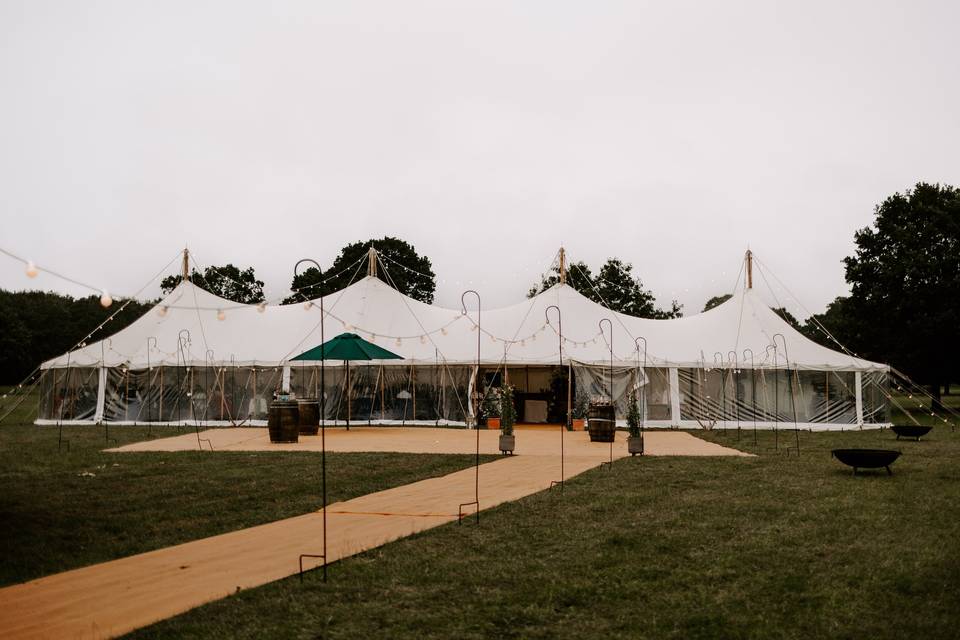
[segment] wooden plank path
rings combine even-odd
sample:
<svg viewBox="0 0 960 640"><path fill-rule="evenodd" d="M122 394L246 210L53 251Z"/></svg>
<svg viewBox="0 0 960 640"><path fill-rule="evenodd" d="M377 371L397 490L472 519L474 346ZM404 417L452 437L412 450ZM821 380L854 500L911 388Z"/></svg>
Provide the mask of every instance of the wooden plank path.
<svg viewBox="0 0 960 640"><path fill-rule="evenodd" d="M321 514L317 512L61 573L0 590L0 638L103 638L117 636L228 595L297 574L300 553L322 553ZM457 520L458 504L474 501L474 471L473 467L441 477L428 479L328 506L328 557L333 562L414 533ZM515 455L480 466L480 505L482 510L547 489L552 481L559 479L559 456L550 451L545 455ZM436 429L391 429L387 435L381 427L378 442L400 440L392 446L415 447L406 436L413 430L420 446L440 444L461 454L465 443L475 443L476 433ZM583 434L567 434L571 439L565 466L567 479L603 463L609 456L608 445L589 444ZM235 429L204 433L224 450L255 450L277 447L259 442L262 430ZM674 456L687 438L692 455L745 455L698 439L687 434L671 432L661 445ZM354 430L327 436L341 450L370 451L372 434ZM192 435L129 445L121 450L177 450L196 438ZM496 446L496 432L482 433L482 451ZM625 442L619 441L614 445L614 458L626 456ZM518 434L518 444L536 432ZM648 448L655 447L656 437L648 439ZM559 434L553 434L559 454ZM310 442L302 442L301 448L310 449Z"/></svg>

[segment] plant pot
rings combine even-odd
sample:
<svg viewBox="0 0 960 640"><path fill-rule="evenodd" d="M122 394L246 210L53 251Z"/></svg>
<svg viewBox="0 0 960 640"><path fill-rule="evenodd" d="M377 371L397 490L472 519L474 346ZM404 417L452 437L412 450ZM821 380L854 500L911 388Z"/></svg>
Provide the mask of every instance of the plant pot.
<svg viewBox="0 0 960 640"><path fill-rule="evenodd" d="M500 417L488 417L486 420L486 428L492 430L496 430L500 429L501 421Z"/></svg>
<svg viewBox="0 0 960 640"><path fill-rule="evenodd" d="M643 455L644 451L644 442L642 434L637 436L629 436L627 440L628 448L628 452L632 455Z"/></svg>
<svg viewBox="0 0 960 640"><path fill-rule="evenodd" d="M584 431L586 428L586 419L572 419L572 427L573 431Z"/></svg>
<svg viewBox="0 0 960 640"><path fill-rule="evenodd" d="M515 435L505 435L501 434L499 437L499 448L502 454L512 454L514 450L515 446Z"/></svg>

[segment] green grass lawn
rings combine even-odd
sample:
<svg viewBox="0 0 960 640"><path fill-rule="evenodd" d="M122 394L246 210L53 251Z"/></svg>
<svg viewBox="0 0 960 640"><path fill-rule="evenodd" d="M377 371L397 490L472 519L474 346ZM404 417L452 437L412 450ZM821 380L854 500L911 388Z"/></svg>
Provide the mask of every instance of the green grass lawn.
<svg viewBox="0 0 960 640"><path fill-rule="evenodd" d="M0 586L26 581L37 577L310 512L321 504L319 455L305 452L249 453L243 452L107 453L103 427L64 427L64 437L69 439L70 449L57 450L57 427L23 424L33 418L29 404L8 423L0 424L0 549L4 549L0 570ZM328 453L328 498L333 502L452 472L473 464L473 457L406 454L356 454ZM146 427L113 427L109 434L123 444L146 439ZM153 427L154 435L177 435L175 427Z"/></svg>
<svg viewBox="0 0 960 640"><path fill-rule="evenodd" d="M960 520L956 517L960 496L960 433L938 428L924 442L896 442L889 431L801 434L801 456L768 454L757 458L640 458L617 461L612 470L592 470L569 483L564 496L546 492L490 510L479 525L447 525L334 564L327 585L315 575L302 584L294 577L239 594L131 634L136 638L357 638L472 638L495 637L542 638L666 637L683 638L957 637L960 614ZM842 446L893 447L904 451L890 478L885 472L854 475L830 457L829 449ZM736 434L705 434L706 439L736 445ZM772 433L761 433L763 450L772 445Z"/></svg>
<svg viewBox="0 0 960 640"><path fill-rule="evenodd" d="M771 454L773 434L761 431L760 458L640 458L619 460L611 470L595 469L568 482L564 495L548 491L487 511L480 524L446 525L333 564L326 585L317 572L242 592L131 634L135 638L597 638L620 637L726 638L956 638L960 627L960 467L960 433L939 427L921 442L896 441L889 431L801 434L801 456ZM99 470L117 474L113 490L126 491L124 480L138 473L134 457L98 454L103 429L88 430L90 461L69 468L56 460L56 431L42 430L45 452L31 469L27 455L6 447L26 430L12 430L3 436L3 495L18 484L22 502L45 474L59 473L72 488L59 526L90 528L87 540L102 547L116 544L103 531L109 524L82 521L122 516L121 504L83 484L76 473L107 462L123 465ZM185 471L165 482L164 504L156 516L195 519L187 513L194 501L243 500L233 483L247 483L248 468L234 474L236 460L209 475L225 481L203 482L203 470L218 469L220 453L156 454L156 464L183 455ZM884 472L855 475L830 457L829 449L846 446L899 448L903 453L890 478ZM283 511L300 493L272 482L268 473L252 487L272 512ZM261 454L249 461L240 453L237 460L271 470L285 454ZM65 534L43 544L68 548L55 554L67 559L76 538ZM695 433L706 439L737 447L736 433ZM31 524L32 535L15 534L26 548L42 527ZM145 539L176 527L167 522L142 535ZM312 457L295 468L305 475L316 471ZM781 442L793 443L792 431L780 431ZM351 471L346 463L340 472L345 484ZM36 552L24 567L41 561ZM744 432L742 444L752 443L752 435ZM151 520L138 514L132 524ZM4 533L17 525L0 523Z"/></svg>

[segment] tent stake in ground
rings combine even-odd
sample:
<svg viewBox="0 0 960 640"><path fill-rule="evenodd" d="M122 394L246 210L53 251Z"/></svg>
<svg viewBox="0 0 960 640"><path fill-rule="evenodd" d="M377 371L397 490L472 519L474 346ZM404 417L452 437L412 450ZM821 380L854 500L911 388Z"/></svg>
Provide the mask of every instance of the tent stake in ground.
<svg viewBox="0 0 960 640"><path fill-rule="evenodd" d="M561 451L560 464L560 470L561 472L559 481L551 481L550 488L559 483L562 493L564 486L564 477L565 473L564 466L564 432L571 419L569 408L570 403L568 398L567 406L568 406L565 422L560 428L560 447ZM550 324L549 310L554 308L557 312L558 324L558 358L559 366L563 369L563 346L562 323L562 316L560 308L556 305L549 305L544 311L547 325ZM569 367L568 370L568 391L570 387L569 380Z"/></svg>
<svg viewBox="0 0 960 640"><path fill-rule="evenodd" d="M463 510L463 506L476 505L476 519L478 525L480 520L479 493L479 468L480 464L479 459L480 440L479 429L479 408L480 404L478 401L474 407L474 427L476 431L475 487L475 501L460 504L458 510L458 524L462 524ZM479 383L481 349L480 345L481 329L481 298L478 292L474 290L467 290L461 295L462 315L467 315L467 311L465 301L465 297L471 293L477 298L477 346L476 359L475 388Z"/></svg>

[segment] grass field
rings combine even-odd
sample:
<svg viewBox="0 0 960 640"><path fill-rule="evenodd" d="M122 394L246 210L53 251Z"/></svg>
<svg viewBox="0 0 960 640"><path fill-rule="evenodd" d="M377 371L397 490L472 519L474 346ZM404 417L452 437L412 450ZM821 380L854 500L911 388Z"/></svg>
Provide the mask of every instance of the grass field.
<svg viewBox="0 0 960 640"><path fill-rule="evenodd" d="M896 441L889 431L801 434L801 456L770 453L773 434L761 431L761 456L754 458L640 458L617 461L611 470L592 470L568 483L564 496L546 492L490 510L479 525L447 525L367 552L331 566L329 584L310 574L302 585L295 577L240 593L131 634L135 638L485 638L591 638L624 637L720 638L902 637L955 638L960 621L960 520L956 517L960 496L960 433L939 427L921 442ZM890 478L884 472L853 475L829 456L829 449L843 446L890 447L904 451ZM4 446L4 474L18 467L17 482L35 483L42 468L24 469L24 460ZM95 454L118 466L118 485L143 465L132 457ZM230 454L196 455L192 475ZM700 437L737 447L736 433L696 433ZM104 520L104 504L86 502L89 492L81 492L84 510ZM209 483L197 482L189 493L194 499L211 500ZM280 496L272 509L281 511L295 495ZM189 499L169 510L170 514L189 507ZM52 546L73 544L66 538L45 543ZM277 488L269 485L262 495L268 501ZM792 432L781 432L781 441L792 441ZM49 457L57 452L54 431ZM3 492L14 483L5 475ZM102 440L102 428L88 435ZM232 482L245 482L246 470ZM741 445L753 440L743 432Z"/></svg>
<svg viewBox="0 0 960 640"><path fill-rule="evenodd" d="M956 516L960 495L960 433L938 428L924 442L895 442L890 431L802 434L801 456L766 455L751 459L642 458L618 461L612 470L592 470L569 483L565 496L543 493L491 510L479 526L445 526L347 560L331 568L331 582L284 580L213 603L133 634L135 638L281 637L286 638L478 638L489 637L548 638L661 637L687 638L956 637L960 616L960 525ZM830 458L829 449L841 446L892 446L904 451L890 478L884 473L853 474ZM736 434L707 434L708 439L736 445ZM762 446L772 445L772 434L762 433Z"/></svg>
<svg viewBox="0 0 960 640"><path fill-rule="evenodd" d="M57 427L26 425L33 417L28 406L8 423L0 424L0 549L5 549L0 567L0 586L26 581L36 577L298 515L317 508L321 501L319 456L304 452L278 453L204 452L112 454L101 452L106 446L103 427L64 427L71 448L58 451ZM336 454L328 454L328 498L333 502L448 473L473 464L474 457L406 454ZM113 427L109 434L123 444L146 439L146 427ZM154 435L176 435L175 427L153 427Z"/></svg>

